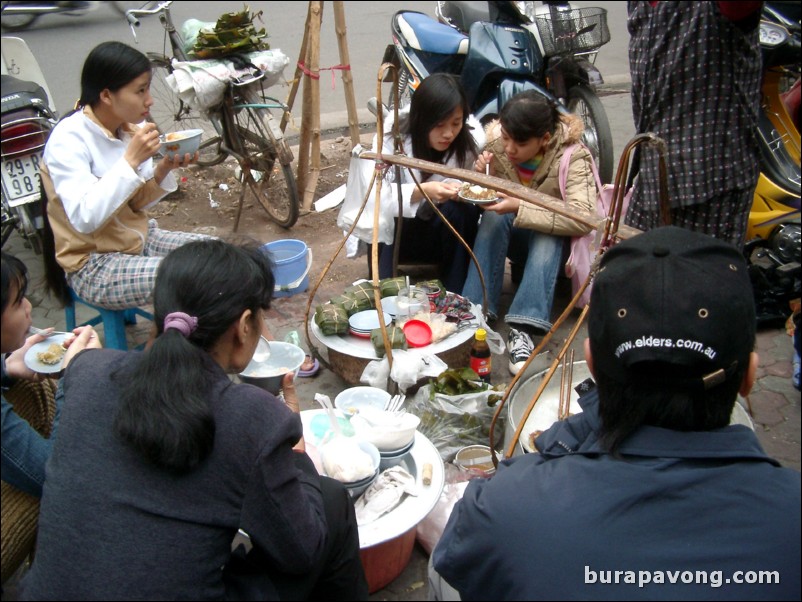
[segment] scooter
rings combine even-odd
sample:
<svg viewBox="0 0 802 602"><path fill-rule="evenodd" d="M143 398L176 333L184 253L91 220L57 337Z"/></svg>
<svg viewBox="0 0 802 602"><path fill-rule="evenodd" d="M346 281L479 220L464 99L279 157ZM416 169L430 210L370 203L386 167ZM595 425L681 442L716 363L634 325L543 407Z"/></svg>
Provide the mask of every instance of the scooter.
<svg viewBox="0 0 802 602"><path fill-rule="evenodd" d="M399 104L405 105L423 78L434 72L446 72L459 75L473 113L483 123L495 118L506 101L519 92L532 89L563 104L563 109L581 115L586 127L583 141L593 153L603 181L610 182L613 169L613 150L612 137L606 113L595 92L595 87L603 82L601 75L588 58L610 39L605 8L571 8L566 2L552 2L536 8L533 2L490 1L486 2L438 2L436 20L420 12L400 11L394 15L391 26L393 42L384 52L383 62L395 65L398 71Z"/></svg>
<svg viewBox="0 0 802 602"><path fill-rule="evenodd" d="M102 5L111 5L113 9L123 16L128 9L137 8L141 5L143 1L135 2L68 1L45 2L17 1L3 1L0 7L0 24L6 31L19 31L29 28L40 16L48 14L60 14L77 17L82 16L97 9Z"/></svg>
<svg viewBox="0 0 802 602"><path fill-rule="evenodd" d="M782 81L790 76L792 81L799 78L800 28L766 3L760 25L760 37L764 68L761 109L758 119L758 136L761 170L748 220L745 250L756 298L758 322L761 326L780 326L790 314L789 301L800 296L800 253L802 249L802 231L800 224L800 135L783 102Z"/></svg>
<svg viewBox="0 0 802 602"><path fill-rule="evenodd" d="M42 253L42 235L44 226L39 172L44 147L50 132L57 122L57 115L50 101L52 97L36 60L23 40L12 37L3 37L2 42L2 94L0 100L0 136L2 143L2 245L4 245L13 231L17 231L28 246L38 254Z"/></svg>

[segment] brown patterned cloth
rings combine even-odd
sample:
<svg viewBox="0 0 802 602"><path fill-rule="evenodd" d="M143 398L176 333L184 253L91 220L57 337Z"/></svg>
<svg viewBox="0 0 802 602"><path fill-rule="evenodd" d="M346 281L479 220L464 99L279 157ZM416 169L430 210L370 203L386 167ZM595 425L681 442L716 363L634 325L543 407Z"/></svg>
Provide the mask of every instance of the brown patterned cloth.
<svg viewBox="0 0 802 602"><path fill-rule="evenodd" d="M33 554L36 538L39 509L39 499L23 492L3 481L0 485L0 507L1 511L0 534L2 565L2 583L6 582L17 570L24 561ZM55 395L57 381L46 379L40 382L19 381L5 393L6 400L14 406L14 411L44 436L49 436L56 412Z"/></svg>

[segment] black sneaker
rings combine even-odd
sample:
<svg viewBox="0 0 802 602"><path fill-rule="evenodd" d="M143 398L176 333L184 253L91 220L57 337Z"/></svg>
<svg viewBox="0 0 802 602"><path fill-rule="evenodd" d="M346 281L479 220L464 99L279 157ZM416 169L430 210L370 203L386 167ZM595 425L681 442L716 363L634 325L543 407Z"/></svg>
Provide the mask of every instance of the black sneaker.
<svg viewBox="0 0 802 602"><path fill-rule="evenodd" d="M516 375L530 356L534 349L534 344L529 334L521 330L510 328L507 342L508 346L510 359L508 367L511 374Z"/></svg>

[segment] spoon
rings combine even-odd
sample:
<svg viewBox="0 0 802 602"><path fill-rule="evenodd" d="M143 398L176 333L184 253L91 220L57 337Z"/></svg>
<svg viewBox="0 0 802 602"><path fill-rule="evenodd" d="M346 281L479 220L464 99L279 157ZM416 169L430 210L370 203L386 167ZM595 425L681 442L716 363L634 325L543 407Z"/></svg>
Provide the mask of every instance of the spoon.
<svg viewBox="0 0 802 602"><path fill-rule="evenodd" d="M55 335L66 334L73 334L68 332L56 331L50 331L46 329L41 329L30 325L29 330L30 334L37 334L42 336L48 338Z"/></svg>
<svg viewBox="0 0 802 602"><path fill-rule="evenodd" d="M271 349L268 340L261 336L251 361L258 363L263 363L267 361L271 356Z"/></svg>

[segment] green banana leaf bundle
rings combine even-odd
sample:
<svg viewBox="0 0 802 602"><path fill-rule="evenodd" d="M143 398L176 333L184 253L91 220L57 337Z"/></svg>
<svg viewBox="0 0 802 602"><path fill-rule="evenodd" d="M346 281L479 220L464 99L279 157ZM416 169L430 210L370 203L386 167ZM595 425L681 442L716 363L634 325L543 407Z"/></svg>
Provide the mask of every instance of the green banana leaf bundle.
<svg viewBox="0 0 802 602"><path fill-rule="evenodd" d="M224 14L218 20L213 30L206 28L201 29L198 33L192 54L197 58L204 59L220 57L234 53L251 52L270 49L269 44L263 39L267 37L267 31L263 28L257 30L253 24L253 19L260 16L262 11L252 14L247 4L242 12Z"/></svg>
<svg viewBox="0 0 802 602"><path fill-rule="evenodd" d="M402 349L406 350L408 347L406 337L402 329L396 326L388 326L386 330L392 349ZM383 358L386 354L381 328L371 330L370 338L376 353L379 358Z"/></svg>
<svg viewBox="0 0 802 602"><path fill-rule="evenodd" d="M351 296L357 300L360 309L357 311L361 311L375 308L374 288L372 283L368 282L362 282L360 283L346 288L344 291L344 296Z"/></svg>
<svg viewBox="0 0 802 602"><path fill-rule="evenodd" d="M395 277L393 278L386 278L379 281L380 293L382 298L390 296L394 296L398 295L400 289L405 287L405 277Z"/></svg>
<svg viewBox="0 0 802 602"><path fill-rule="evenodd" d="M314 318L315 322L321 330L323 334L328 336L348 333L349 328L348 315L342 307L329 303L316 306Z"/></svg>

